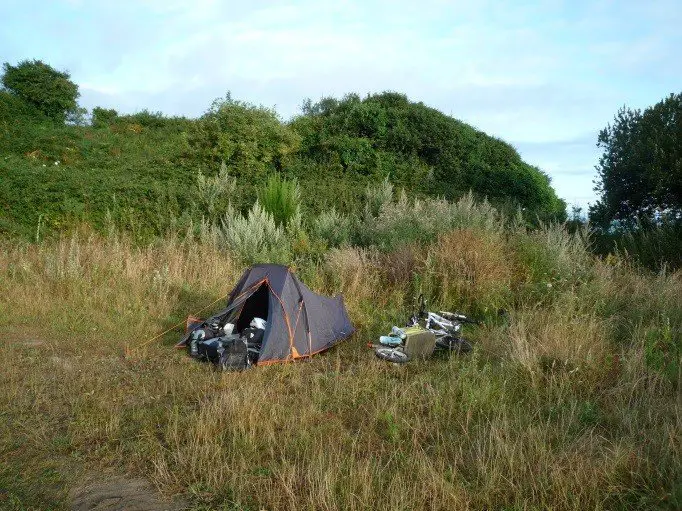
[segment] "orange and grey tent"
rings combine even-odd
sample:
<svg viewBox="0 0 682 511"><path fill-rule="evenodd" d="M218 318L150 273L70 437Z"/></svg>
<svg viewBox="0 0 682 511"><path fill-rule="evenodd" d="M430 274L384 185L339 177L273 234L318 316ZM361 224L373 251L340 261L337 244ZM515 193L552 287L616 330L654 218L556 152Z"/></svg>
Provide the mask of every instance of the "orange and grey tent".
<svg viewBox="0 0 682 511"><path fill-rule="evenodd" d="M246 270L229 296L226 308L209 318L205 323L222 325L233 322L236 331L240 332L249 325L254 317L264 318L267 322L257 365L264 365L304 358L328 349L354 332L341 296L331 298L314 293L293 274L288 267L271 264L254 265Z"/></svg>

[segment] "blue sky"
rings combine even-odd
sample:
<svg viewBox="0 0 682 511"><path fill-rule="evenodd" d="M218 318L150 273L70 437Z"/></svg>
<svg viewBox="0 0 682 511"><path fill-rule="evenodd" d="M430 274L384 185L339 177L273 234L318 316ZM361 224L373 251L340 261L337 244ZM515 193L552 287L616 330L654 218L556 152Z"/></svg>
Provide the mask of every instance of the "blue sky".
<svg viewBox="0 0 682 511"><path fill-rule="evenodd" d="M599 1L458 1L424 0L410 2L369 0L361 1L240 2L204 0L140 0L136 1L58 0L50 1L0 0L0 61L14 63L27 58L39 58L59 69L67 69L80 88L83 107L106 106L128 113L144 109L193 116L201 114L213 99L231 91L234 98L275 107L285 119L297 113L304 98L396 90L514 144L525 160L547 171L562 199L581 205L593 200L594 167L598 160L597 135L622 105L641 108L655 103L668 94L682 91L682 0Z"/></svg>

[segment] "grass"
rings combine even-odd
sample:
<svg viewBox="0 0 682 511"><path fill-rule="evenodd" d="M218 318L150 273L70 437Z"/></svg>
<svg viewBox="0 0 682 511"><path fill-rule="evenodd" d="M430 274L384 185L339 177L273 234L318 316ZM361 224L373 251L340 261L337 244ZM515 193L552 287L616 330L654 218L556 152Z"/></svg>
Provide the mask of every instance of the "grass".
<svg viewBox="0 0 682 511"><path fill-rule="evenodd" d="M319 260L297 262L297 270L311 288L327 293L342 291L358 332L348 341L308 362L259 368L239 374L219 373L171 348L180 331L171 332L149 346L124 357L125 347L145 340L229 292L244 265L209 242L198 245L172 235L141 247L120 234L95 235L86 230L36 244L0 241L0 386L0 505L10 509L60 509L66 506L66 494L85 472L114 470L146 476L165 494L184 494L196 509L675 509L682 507L680 348L682 320L682 273L651 275L637 273L623 259L593 260L579 240L556 226L533 232L459 227L432 244L408 245L388 253L353 247L332 249ZM417 288L426 292L435 307L474 310L486 324L469 332L476 345L473 355L393 366L376 360L365 344L403 319ZM498 307L508 309L507 317L497 316Z"/></svg>

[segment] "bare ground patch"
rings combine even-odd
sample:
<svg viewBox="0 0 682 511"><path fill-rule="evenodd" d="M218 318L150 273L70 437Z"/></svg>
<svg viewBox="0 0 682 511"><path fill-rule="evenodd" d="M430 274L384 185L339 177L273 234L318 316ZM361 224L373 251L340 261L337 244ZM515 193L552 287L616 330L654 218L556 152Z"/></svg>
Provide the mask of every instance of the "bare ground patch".
<svg viewBox="0 0 682 511"><path fill-rule="evenodd" d="M177 499L170 501L165 499L144 479L119 476L100 476L96 477L91 476L83 483L74 487L69 496L69 508L73 511L177 511L187 509L187 503Z"/></svg>

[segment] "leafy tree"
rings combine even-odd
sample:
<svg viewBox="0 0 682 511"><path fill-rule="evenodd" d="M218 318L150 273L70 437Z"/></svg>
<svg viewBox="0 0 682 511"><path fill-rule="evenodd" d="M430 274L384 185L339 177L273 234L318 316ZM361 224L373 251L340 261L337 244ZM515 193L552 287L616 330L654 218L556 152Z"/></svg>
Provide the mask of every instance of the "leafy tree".
<svg viewBox="0 0 682 511"><path fill-rule="evenodd" d="M95 107L92 111L92 123L93 127L102 127L107 126L113 123L118 117L118 112L114 109L106 109L102 107Z"/></svg>
<svg viewBox="0 0 682 511"><path fill-rule="evenodd" d="M274 110L233 100L229 94L223 99L215 100L207 112L193 124L187 136L188 156L210 168L218 168L222 162L226 164L231 174L237 177L251 178L265 175L270 169L281 170L300 146L300 136L282 123Z"/></svg>
<svg viewBox="0 0 682 511"><path fill-rule="evenodd" d="M0 90L0 124L4 124L11 125L16 123L20 120L30 120L37 121L44 115L31 105L27 104L18 97L5 90Z"/></svg>
<svg viewBox="0 0 682 511"><path fill-rule="evenodd" d="M303 103L302 115L292 121L291 125L302 138L301 157L314 165L322 165L348 175L374 181L389 176L393 183L414 192L455 198L471 190L496 202L512 202L525 208L532 219L539 217L543 220L563 220L565 216L565 203L557 197L546 174L522 161L516 150L508 144L476 130L472 127L423 104L410 102L405 95L392 92L386 92L361 99L357 94L348 94L341 100L326 97L314 105L308 100Z"/></svg>
<svg viewBox="0 0 682 511"><path fill-rule="evenodd" d="M39 60L24 60L14 67L8 63L3 64L4 73L2 77L2 85L7 90L48 117L62 124L70 114L75 114L79 113L77 101L79 95L78 86L70 80L70 75L66 72L60 72Z"/></svg>
<svg viewBox="0 0 682 511"><path fill-rule="evenodd" d="M677 221L682 219L682 94L672 94L655 105L644 110L621 108L616 115L613 122L600 132L597 145L605 150L597 167L598 177L595 188L601 199L589 210L592 221L604 226L611 226L615 220L619 225L632 226L669 220Z"/></svg>

